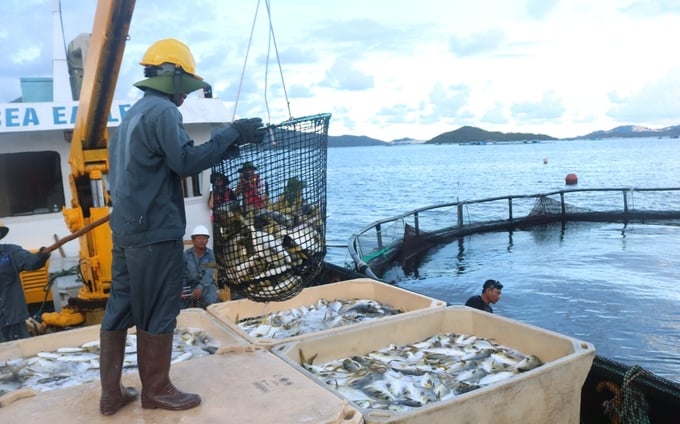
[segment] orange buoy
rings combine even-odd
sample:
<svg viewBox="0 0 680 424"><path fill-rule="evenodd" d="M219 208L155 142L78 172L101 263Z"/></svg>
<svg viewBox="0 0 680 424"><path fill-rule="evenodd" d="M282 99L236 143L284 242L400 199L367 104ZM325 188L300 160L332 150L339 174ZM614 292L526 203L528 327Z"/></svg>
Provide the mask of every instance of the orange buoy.
<svg viewBox="0 0 680 424"><path fill-rule="evenodd" d="M566 185L576 185L578 181L578 179L577 175L573 173L570 173L566 175L565 180Z"/></svg>

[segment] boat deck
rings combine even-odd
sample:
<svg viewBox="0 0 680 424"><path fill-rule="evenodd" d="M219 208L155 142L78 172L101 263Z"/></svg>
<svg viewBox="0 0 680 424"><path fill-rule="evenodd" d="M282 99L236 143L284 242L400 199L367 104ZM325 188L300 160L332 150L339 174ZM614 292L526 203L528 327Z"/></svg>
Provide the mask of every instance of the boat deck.
<svg viewBox="0 0 680 424"><path fill-rule="evenodd" d="M171 380L180 390L201 394L202 404L195 408L183 411L175 411L143 409L139 400L126 406L113 416L102 416L99 411L100 384L98 380L72 387L37 393L33 396L17 400L0 408L0 416L12 417L13 422L55 422L86 423L113 421L131 423L222 423L226 422L255 423L275 422L280 423L360 423L364 420L358 411L290 367L270 352L262 349L242 346L224 352L175 364L171 369ZM139 374L135 372L123 375L123 384L141 389Z"/></svg>

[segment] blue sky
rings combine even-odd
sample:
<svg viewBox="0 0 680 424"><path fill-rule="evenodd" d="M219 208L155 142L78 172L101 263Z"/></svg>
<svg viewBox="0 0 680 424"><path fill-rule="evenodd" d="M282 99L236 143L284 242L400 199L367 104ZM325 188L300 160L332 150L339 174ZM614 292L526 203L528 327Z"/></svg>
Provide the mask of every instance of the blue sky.
<svg viewBox="0 0 680 424"><path fill-rule="evenodd" d="M131 85L143 76L138 63L147 47L157 39L173 37L188 43L196 58L198 73L213 85L215 95L225 101L231 116L239 92L236 117L259 116L270 122L319 113L332 112L330 135L365 135L386 141L406 137L426 140L468 124L493 131L542 133L558 137L571 137L631 123L656 128L680 124L680 0L411 0L270 0L271 21L281 66L279 70L274 47L269 42L269 23L265 1L250 0L137 0L117 90L116 98L136 98L141 93ZM0 24L0 104L20 97L19 77L51 76L53 0L3 0ZM92 30L96 0L57 0L61 5L66 41ZM241 77L252 30L253 34L246 67Z"/></svg>

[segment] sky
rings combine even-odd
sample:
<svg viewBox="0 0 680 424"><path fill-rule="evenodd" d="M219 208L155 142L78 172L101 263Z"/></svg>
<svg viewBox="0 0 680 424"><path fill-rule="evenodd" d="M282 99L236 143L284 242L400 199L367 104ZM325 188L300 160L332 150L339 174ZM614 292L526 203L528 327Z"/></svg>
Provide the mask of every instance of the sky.
<svg viewBox="0 0 680 424"><path fill-rule="evenodd" d="M185 42L194 54L198 73L213 86L214 96L224 101L229 112L225 119L258 116L271 123L322 113L332 113L329 134L367 136L385 141L406 138L426 140L469 124L490 131L540 133L563 139L623 125L640 125L655 129L680 124L680 0L321 0L269 0L232 0L137 0L117 87L116 98L136 99L142 93L131 85L144 77L139 62L146 49L156 40L171 37ZM60 4L66 44L79 34L92 32L96 0L2 0L0 30L0 104L20 97L20 77L51 77L53 2Z"/></svg>

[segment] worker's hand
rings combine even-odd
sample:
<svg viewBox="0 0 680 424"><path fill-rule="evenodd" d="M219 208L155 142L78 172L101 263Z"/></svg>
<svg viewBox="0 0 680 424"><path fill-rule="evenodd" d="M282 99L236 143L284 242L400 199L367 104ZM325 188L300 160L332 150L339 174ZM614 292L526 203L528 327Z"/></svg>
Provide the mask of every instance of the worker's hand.
<svg viewBox="0 0 680 424"><path fill-rule="evenodd" d="M262 142L266 131L263 125L263 122L261 118L249 118L245 119L240 119L232 122L231 126L237 130L239 134L239 138L237 142L239 145L250 144L258 144Z"/></svg>
<svg viewBox="0 0 680 424"><path fill-rule="evenodd" d="M51 256L51 252L47 252L46 249L46 247L40 247L40 248L37 254L38 254L41 259L42 260L46 261Z"/></svg>
<svg viewBox="0 0 680 424"><path fill-rule="evenodd" d="M193 299L194 302L198 302L201 296L202 292L201 288L199 287L195 287L197 288L194 288L192 293Z"/></svg>

